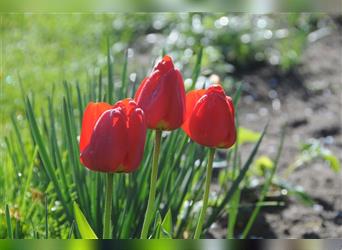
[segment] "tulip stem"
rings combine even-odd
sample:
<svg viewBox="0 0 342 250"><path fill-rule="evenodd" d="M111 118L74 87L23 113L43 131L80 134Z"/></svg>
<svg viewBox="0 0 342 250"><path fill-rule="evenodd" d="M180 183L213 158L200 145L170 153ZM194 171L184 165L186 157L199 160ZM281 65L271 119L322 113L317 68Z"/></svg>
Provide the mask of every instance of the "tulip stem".
<svg viewBox="0 0 342 250"><path fill-rule="evenodd" d="M152 218L153 212L154 212L155 202L156 187L158 172L158 162L160 149L161 141L162 130L156 130L155 133L155 142L153 156L152 168L150 184L149 197L143 225L141 235L141 239L146 239L147 237Z"/></svg>
<svg viewBox="0 0 342 250"><path fill-rule="evenodd" d="M194 239L199 239L201 235L203 225L208 204L209 193L211 181L212 172L214 156L215 152L215 148L210 148L209 153L208 163L207 167L205 185L205 190L203 198L203 204L198 221L198 224L197 224L194 236Z"/></svg>
<svg viewBox="0 0 342 250"><path fill-rule="evenodd" d="M111 226L111 221L112 207L113 187L113 174L111 173L107 173L106 175L107 179L106 181L105 200L104 220L103 227L103 239L111 239L111 231L112 233Z"/></svg>

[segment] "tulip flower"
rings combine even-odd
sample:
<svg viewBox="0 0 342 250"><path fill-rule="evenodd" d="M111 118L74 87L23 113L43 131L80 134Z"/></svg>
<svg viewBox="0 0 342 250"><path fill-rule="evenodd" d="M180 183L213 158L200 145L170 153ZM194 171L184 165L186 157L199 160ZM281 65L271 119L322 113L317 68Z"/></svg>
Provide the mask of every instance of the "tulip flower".
<svg viewBox="0 0 342 250"><path fill-rule="evenodd" d="M154 68L150 76L145 78L140 85L135 95L135 100L145 113L148 128L152 129L167 130L173 130L179 128L182 124L184 120L185 108L185 90L182 76L178 69L174 68L172 60L169 56L165 56Z"/></svg>
<svg viewBox="0 0 342 250"><path fill-rule="evenodd" d="M236 135L234 113L234 108L232 100L230 97L225 95L223 88L219 85L212 85L206 90L194 90L189 92L186 97L186 118L182 128L189 137L196 142L207 147L222 148L229 148L235 143Z"/></svg>
<svg viewBox="0 0 342 250"><path fill-rule="evenodd" d="M220 85L216 84L211 86L206 90L194 90L189 92L186 97L186 117L182 128L191 139L200 144L205 146L210 147L206 174L205 189L203 200L203 204L195 232L194 237L197 240L200 236L208 203L209 192L212 172L212 168L215 152L215 148L230 148L235 142L236 138L236 134L233 103L230 97L225 95L223 88Z"/></svg>
<svg viewBox="0 0 342 250"><path fill-rule="evenodd" d="M162 60L154 67L151 74L142 81L135 95L135 99L139 106L144 110L148 128L156 130L155 135L155 140L151 176L151 183L149 193L149 198L141 234L141 238L143 239L147 238L148 231L152 220L155 200L156 186L158 171L158 161L161 142L161 135L163 130L174 130L180 127L184 121L185 113L185 90L182 76L178 69L175 68L171 58L168 56L164 56Z"/></svg>
<svg viewBox="0 0 342 250"><path fill-rule="evenodd" d="M80 142L81 162L88 168L94 171L107 172L131 172L137 169L142 158L146 133L146 126L143 112L133 100L126 99L117 103L113 107L106 104L89 104L85 111L82 126L82 130Z"/></svg>
<svg viewBox="0 0 342 250"><path fill-rule="evenodd" d="M82 164L91 170L107 173L106 191L104 221L104 238L110 238L111 232L111 208L112 200L113 178L112 173L117 172L131 172L137 169L143 156L146 133L146 124L143 110L131 99L126 99L116 103L114 106L104 103L90 103L85 110L82 123L82 129L80 141L80 157Z"/></svg>

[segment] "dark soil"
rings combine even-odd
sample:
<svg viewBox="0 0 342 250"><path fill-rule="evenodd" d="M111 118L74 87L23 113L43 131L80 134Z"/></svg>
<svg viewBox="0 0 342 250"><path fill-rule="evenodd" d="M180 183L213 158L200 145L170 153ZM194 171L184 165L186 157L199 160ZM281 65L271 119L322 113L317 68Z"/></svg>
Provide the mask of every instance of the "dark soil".
<svg viewBox="0 0 342 250"><path fill-rule="evenodd" d="M306 205L292 196L280 197L286 205L281 207L266 207L262 209L248 237L275 238L342 238L342 171L336 173L331 170L326 162L320 159L314 160L298 168L287 178L283 174L287 167L297 159L299 152L299 145L311 138L319 140L342 161L342 130L341 126L342 98L342 77L341 73L342 67L342 30L337 21L337 28L317 41L310 43L305 50L300 65L289 73L283 73L275 67L264 67L253 70L243 75L242 79L245 83L245 91L239 106L239 121L242 126L258 131L270 120L270 124L267 135L262 145L260 154L275 155L279 143L281 126L288 123L287 135L277 175L288 182L296 186L300 186L315 201L315 205L311 206ZM227 218L223 218L209 230L208 237L222 238L226 236ZM237 228L237 236L244 227L251 213L251 209L240 210ZM258 199L256 189L242 194L242 201L251 200L251 194L255 193L254 202ZM244 153L250 151L251 146L246 145Z"/></svg>

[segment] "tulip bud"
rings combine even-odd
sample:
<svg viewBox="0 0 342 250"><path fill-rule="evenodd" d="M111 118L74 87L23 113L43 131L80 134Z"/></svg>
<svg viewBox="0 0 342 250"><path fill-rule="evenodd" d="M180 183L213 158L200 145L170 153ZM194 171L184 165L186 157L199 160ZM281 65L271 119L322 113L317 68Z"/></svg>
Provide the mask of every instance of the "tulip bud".
<svg viewBox="0 0 342 250"><path fill-rule="evenodd" d="M91 104L86 108L83 120L82 125L81 142L80 146L81 156L80 154L81 161L86 167L94 171L107 172L131 172L137 169L143 156L146 133L146 124L143 111L137 105L133 100L126 99L117 103L113 106L103 112L93 125L95 118L100 114L99 109L94 108L95 104ZM83 139L82 136L87 136Z"/></svg>
<svg viewBox="0 0 342 250"><path fill-rule="evenodd" d="M148 128L152 129L167 130L173 130L179 128L182 124L184 120L185 110L185 92L183 79L181 74L178 69L175 69L172 60L169 56L165 56L154 68L150 76L145 78L140 85L135 95L135 100L145 113Z"/></svg>
<svg viewBox="0 0 342 250"><path fill-rule="evenodd" d="M236 135L234 112L234 108L232 100L230 97L225 95L223 88L219 85L212 85L206 90L194 90L189 92L186 97L186 117L182 128L189 137L196 142L204 146L222 148L229 148L235 143Z"/></svg>

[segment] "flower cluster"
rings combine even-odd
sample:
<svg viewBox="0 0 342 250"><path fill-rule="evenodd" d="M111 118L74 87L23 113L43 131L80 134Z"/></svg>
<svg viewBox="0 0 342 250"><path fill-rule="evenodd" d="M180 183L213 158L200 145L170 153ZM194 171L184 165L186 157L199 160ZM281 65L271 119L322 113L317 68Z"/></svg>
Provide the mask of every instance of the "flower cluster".
<svg viewBox="0 0 342 250"><path fill-rule="evenodd" d="M179 70L174 67L171 57L165 56L154 68L151 74L142 81L133 99L126 99L118 102L114 105L103 103L89 103L84 112L80 141L81 163L91 170L103 172L132 172L138 168L143 155L146 133L146 128L158 130L174 130L181 127L192 140L207 147L230 148L235 142L236 134L234 120L234 108L231 98L225 95L223 88L219 85L212 85L207 89L189 91L186 96L182 76Z"/></svg>
<svg viewBox="0 0 342 250"><path fill-rule="evenodd" d="M80 159L83 165L92 170L108 173L107 178L103 238L110 238L111 231L112 178L111 173L118 172L133 172L138 168L143 156L147 128L155 130L155 141L151 174L151 182L147 207L141 234L142 239L147 238L155 207L155 201L159 154L161 141L161 134L163 130L171 131L181 127L192 140L200 144L211 148L209 157L203 205L194 236L194 238L199 238L201 233L207 206L212 167L215 148L229 148L235 143L236 135L234 116L234 108L231 98L225 95L223 88L216 84L212 85L206 90L192 90L186 96L182 74L175 68L170 56L165 56L153 69L151 74L142 81L133 99L127 99L120 101L113 105L105 103L89 103L84 112L80 142Z"/></svg>

